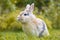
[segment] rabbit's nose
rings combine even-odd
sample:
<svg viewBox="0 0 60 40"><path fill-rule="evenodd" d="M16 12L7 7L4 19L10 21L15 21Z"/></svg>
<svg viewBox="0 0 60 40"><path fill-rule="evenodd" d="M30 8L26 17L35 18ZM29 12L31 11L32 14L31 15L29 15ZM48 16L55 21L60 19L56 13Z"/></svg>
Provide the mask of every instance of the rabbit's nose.
<svg viewBox="0 0 60 40"><path fill-rule="evenodd" d="M17 18L18 22L20 19L21 18Z"/></svg>
<svg viewBox="0 0 60 40"><path fill-rule="evenodd" d="M20 19L19 15L17 18L18 22Z"/></svg>

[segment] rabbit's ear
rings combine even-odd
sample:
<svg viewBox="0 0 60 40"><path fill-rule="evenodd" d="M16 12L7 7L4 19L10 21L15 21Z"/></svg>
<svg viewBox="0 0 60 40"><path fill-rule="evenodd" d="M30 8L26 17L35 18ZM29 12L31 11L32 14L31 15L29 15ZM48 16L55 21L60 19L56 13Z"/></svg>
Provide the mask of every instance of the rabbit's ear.
<svg viewBox="0 0 60 40"><path fill-rule="evenodd" d="M32 3L30 7L30 8L31 13L34 9L34 3Z"/></svg>
<svg viewBox="0 0 60 40"><path fill-rule="evenodd" d="M26 8L25 9L26 12L30 12L30 4L27 4Z"/></svg>
<svg viewBox="0 0 60 40"><path fill-rule="evenodd" d="M28 12L32 12L34 9L34 4L33 2L30 6L28 3L25 10Z"/></svg>
<svg viewBox="0 0 60 40"><path fill-rule="evenodd" d="M30 7L29 3L28 5L27 3L26 9L29 9Z"/></svg>

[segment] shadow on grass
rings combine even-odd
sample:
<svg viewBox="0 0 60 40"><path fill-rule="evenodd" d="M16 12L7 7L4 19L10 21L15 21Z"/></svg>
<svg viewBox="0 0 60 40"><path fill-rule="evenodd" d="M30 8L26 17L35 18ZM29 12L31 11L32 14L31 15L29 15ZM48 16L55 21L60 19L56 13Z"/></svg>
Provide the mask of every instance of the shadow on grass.
<svg viewBox="0 0 60 40"><path fill-rule="evenodd" d="M22 28L18 29L14 28L16 29L6 29L0 30L0 32L23 32Z"/></svg>

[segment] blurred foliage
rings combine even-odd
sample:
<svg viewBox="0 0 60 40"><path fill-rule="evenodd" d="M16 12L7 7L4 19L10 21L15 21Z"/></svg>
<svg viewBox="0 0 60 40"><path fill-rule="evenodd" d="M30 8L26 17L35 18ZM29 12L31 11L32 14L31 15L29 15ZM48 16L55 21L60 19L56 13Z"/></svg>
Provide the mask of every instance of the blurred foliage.
<svg viewBox="0 0 60 40"><path fill-rule="evenodd" d="M4 13L8 13L13 11L17 9L16 8L15 5L10 1L12 0L0 0L0 15Z"/></svg>
<svg viewBox="0 0 60 40"><path fill-rule="evenodd" d="M35 3L35 7L34 14L39 18L40 18L45 21L48 27L48 28L53 29L51 28L56 29L60 29L60 1L58 0L59 1L55 0L0 0L0 30L3 30L1 31L6 30L17 30L21 29L21 23L16 21L16 17L19 13L20 11L24 9L27 4ZM38 11L39 13L40 14L37 13Z"/></svg>
<svg viewBox="0 0 60 40"><path fill-rule="evenodd" d="M1 16L0 17L0 31L3 30L1 31L6 30L14 30L12 31L17 30L21 29L21 24L20 23L16 21L16 17L19 12L18 10L14 12L13 12L10 14L5 14Z"/></svg>

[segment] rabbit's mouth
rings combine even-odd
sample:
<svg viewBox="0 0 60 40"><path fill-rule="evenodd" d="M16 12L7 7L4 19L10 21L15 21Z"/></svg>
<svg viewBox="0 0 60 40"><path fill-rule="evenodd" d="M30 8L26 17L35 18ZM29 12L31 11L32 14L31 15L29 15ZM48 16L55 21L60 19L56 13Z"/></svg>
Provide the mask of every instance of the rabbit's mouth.
<svg viewBox="0 0 60 40"><path fill-rule="evenodd" d="M25 22L20 22L23 24L28 24Z"/></svg>
<svg viewBox="0 0 60 40"><path fill-rule="evenodd" d="M19 17L18 19L17 17L17 21L20 21Z"/></svg>
<svg viewBox="0 0 60 40"><path fill-rule="evenodd" d="M20 18L16 19L21 22L24 20L22 19L18 19Z"/></svg>

